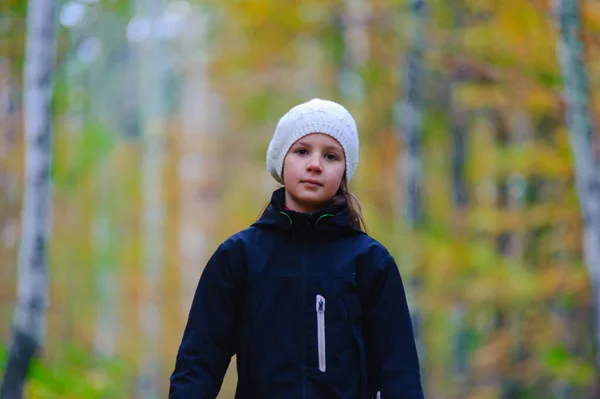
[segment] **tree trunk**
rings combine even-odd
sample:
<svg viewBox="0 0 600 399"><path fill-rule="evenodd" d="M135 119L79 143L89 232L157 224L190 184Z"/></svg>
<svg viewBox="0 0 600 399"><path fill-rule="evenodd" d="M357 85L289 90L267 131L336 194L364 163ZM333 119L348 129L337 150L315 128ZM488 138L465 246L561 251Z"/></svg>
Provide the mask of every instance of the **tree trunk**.
<svg viewBox="0 0 600 399"><path fill-rule="evenodd" d="M459 249L465 247L468 239L468 227L467 218L469 197L468 199L466 168L468 133L468 112L456 97L456 88L467 78L459 67L455 70L450 71L451 77L448 102L451 121L451 171L453 210L453 233ZM468 331L466 327L467 305L462 301L457 301L453 307L451 317L455 334L453 338L451 373L454 389L453 393L459 397L467 396L467 384L468 358L467 347ZM465 11L464 1L459 1L452 6L453 32L456 37L461 38L463 34ZM458 55L464 50L464 44L458 39L453 39L450 45Z"/></svg>
<svg viewBox="0 0 600 399"><path fill-rule="evenodd" d="M467 136L468 132L467 121L467 112L452 94L454 86L459 83L460 71L454 71L451 85L449 106L451 114L451 129L452 141L451 168L452 194L454 207L453 232L456 242L460 243L459 248L464 248L468 239L468 225L467 221L468 207L467 179L466 172L467 148ZM453 360L451 367L452 376L455 380L454 385L459 398L467 395L467 381L466 376L468 368L467 338L468 332L466 326L467 307L464 301L457 301L452 310L452 321L454 325Z"/></svg>
<svg viewBox="0 0 600 399"><path fill-rule="evenodd" d="M342 30L344 41L344 54L339 81L339 88L343 98L352 106L352 104L362 104L365 97L365 91L363 79L361 78L360 69L364 67L369 55L369 39L367 25L368 18L370 18L370 7L369 0L343 0L343 10L341 14Z"/></svg>
<svg viewBox="0 0 600 399"><path fill-rule="evenodd" d="M179 149L181 156L178 167L180 198L179 213L180 291L180 311L183 318L187 318L198 280L202 271L202 267L208 259L211 232L213 227L210 215L216 215L217 202L216 197L215 176L219 169L217 160L214 154L218 154L213 121L215 111L212 91L210 87L209 72L208 27L210 16L207 12L200 11L194 4L187 12L182 24L181 47L179 57L179 64L182 70L181 121L182 130Z"/></svg>
<svg viewBox="0 0 600 399"><path fill-rule="evenodd" d="M94 271L96 286L96 324L94 332L94 352L100 359L113 357L116 352L119 321L117 315L119 301L117 295L119 283L115 258L112 252L116 234L114 216L114 200L115 192L106 187L116 187L113 183L110 153L102 152L98 163L94 168L94 198L95 202L92 223L92 242ZM114 85L106 85L106 81L117 82L119 69L109 64L107 59L114 47L116 38L111 28L118 25L119 21L110 14L103 13L98 9L90 9L94 14L93 38L99 42L99 53L90 65L89 89L93 95L90 102L91 108L89 114L93 118L91 122L102 127L104 134L117 136L119 118L114 116L113 104L118 103L117 92Z"/></svg>
<svg viewBox="0 0 600 399"><path fill-rule="evenodd" d="M45 335L46 313L48 302L48 286L47 243L49 236L51 203L50 174L52 134L51 104L53 89L54 67L56 51L56 36L55 3L51 0L30 0L28 4L27 29L24 76L24 113L26 142L24 199L22 213L22 224L18 271L17 300L14 316L13 329L14 336L9 355L9 359L0 390L0 398L5 399L22 398L25 381L32 359L38 355Z"/></svg>
<svg viewBox="0 0 600 399"><path fill-rule="evenodd" d="M164 258L164 214L165 210L163 190L163 175L165 152L165 129L166 107L165 79L166 61L165 43L161 41L159 29L159 19L164 10L165 0L136 0L136 17L142 26L146 27L138 32L138 78L139 113L143 151L140 173L142 181L142 213L143 279L140 309L140 317L142 340L141 366L138 390L139 397L145 399L154 399L159 397L161 376L160 367L160 353L157 349L161 347L161 319L160 315L161 281Z"/></svg>
<svg viewBox="0 0 600 399"><path fill-rule="evenodd" d="M410 5L412 24L411 41L404 69L404 100L398 100L396 112L396 120L399 124L403 142L402 152L398 159L399 176L402 202L405 208L404 217L407 225L415 238L417 230L423 225L423 214L422 181L423 177L421 144L423 109L420 94L422 87L425 17L425 0L411 0ZM418 281L412 273L418 262L413 253L406 257L408 261L402 266L402 270L406 275L406 279L409 283L407 294L418 352L422 363L426 355L423 343L421 327L422 321L413 297L418 285Z"/></svg>
<svg viewBox="0 0 600 399"><path fill-rule="evenodd" d="M563 89L567 107L566 115L575 165L576 188L584 222L583 243L584 260L589 272L593 294L596 318L595 323L596 367L600 370L600 211L600 182L598 149L598 144L595 138L589 108L588 80L583 61L582 43L580 40L581 28L579 2L575 0L555 0L555 9L557 24L559 29L558 42L558 52L563 78Z"/></svg>
<svg viewBox="0 0 600 399"><path fill-rule="evenodd" d="M296 84L296 92L300 94L303 101L319 96L322 89L319 79L319 75L323 69L323 60L324 56L319 39L314 37L300 37L295 41L296 47L297 61L295 82ZM271 186L269 185L268 195L271 191ZM312 60L307 63L306 60Z"/></svg>
<svg viewBox="0 0 600 399"><path fill-rule="evenodd" d="M500 197L501 207L500 212L506 212L523 214L526 206L526 195L528 183L526 176L513 171L502 183ZM522 348L522 338L524 334L522 308L513 305L506 313L506 328L512 342L510 353L506 355L511 369L517 369L523 359ZM498 249L502 256L511 260L510 264L516 264L512 269L521 267L524 263L526 235L526 229L523 225L511 231L501 233L498 238ZM531 122L524 105L518 110L514 111L507 128L509 133L507 145L513 148L528 146L532 132ZM502 385L501 398L512 398L519 395L522 388L522 383L519 376L505 375L502 379Z"/></svg>
<svg viewBox="0 0 600 399"><path fill-rule="evenodd" d="M217 18L214 12L207 7L196 4L191 5L176 11L182 16L177 58L181 79L181 95L180 114L181 134L178 141L180 158L178 164L179 213L178 230L179 252L179 306L181 321L186 322L195 291L204 266L209 258L220 205L219 190L219 174L223 172L220 149L222 137L219 123L221 116L221 103L210 82L210 34L211 26ZM233 397L236 377L235 360L228 368L219 397Z"/></svg>
<svg viewBox="0 0 600 399"><path fill-rule="evenodd" d="M410 49L409 48L405 68L404 85L405 91L404 95L405 100L400 102L399 118L404 141L402 160L402 167L406 197L406 211L405 216L409 225L415 229L423 223L422 177L423 179L421 145L422 123L423 115L421 94L422 86L424 42L425 0L411 0L412 30Z"/></svg>

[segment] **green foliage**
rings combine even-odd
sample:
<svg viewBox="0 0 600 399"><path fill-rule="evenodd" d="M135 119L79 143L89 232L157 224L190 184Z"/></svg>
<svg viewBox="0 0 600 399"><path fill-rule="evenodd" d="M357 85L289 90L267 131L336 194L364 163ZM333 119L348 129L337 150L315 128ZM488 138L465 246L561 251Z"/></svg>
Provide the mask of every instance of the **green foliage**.
<svg viewBox="0 0 600 399"><path fill-rule="evenodd" d="M8 361L8 355L9 357L8 349L9 348L5 347L4 343L0 341L0 371L4 370L6 366L6 362Z"/></svg>
<svg viewBox="0 0 600 399"><path fill-rule="evenodd" d="M326 48L327 53L331 60L333 64L337 66L340 70L343 63L344 57L344 51L345 47L344 38L339 28L340 20L336 17L332 17L332 22L336 22L329 24L326 32L324 32L324 44Z"/></svg>
<svg viewBox="0 0 600 399"><path fill-rule="evenodd" d="M437 397L452 397L444 388L461 385L448 376L457 374L454 353L460 358L462 385L453 397L490 398L476 389L518 399L557 397L547 381L577 387L590 387L595 377L590 347L592 321L585 319L591 298L581 254L581 223L573 176L573 157L563 115L562 80L555 52L555 35L549 10L539 1L493 1L428 2L420 94L423 101L421 141L424 223L413 230L403 219L403 131L394 121L394 105L405 101L405 58L415 24L406 1L369 2L367 17L368 54L366 64L355 66L366 89L363 104L352 104L361 115L361 165L352 186L362 200L370 233L392 251L420 316L426 354L423 360L426 387ZM165 342L174 347L182 331L169 327L181 323L171 310L181 288L177 267L182 260L180 226L191 217L199 229L186 233L209 237L201 245L212 249L216 241L251 223L268 196L263 192L264 154L277 119L306 92L295 80L297 69L317 64L313 93L345 103L354 101L339 93L339 71L349 58L340 19L346 2L316 1L287 3L273 0L250 2L193 1L191 10L208 11L208 47L197 54L176 37L161 41L169 49L167 90L162 99L169 105L163 123L168 129L164 155L164 238L166 266L160 292L166 298L160 321L165 327ZM53 206L56 216L51 237L50 286L52 293L76 286L80 301L61 300L65 315L54 316L58 324L72 323L76 342L88 342L92 324L73 315L94 315L95 258L118 276L124 341L123 355L134 359L139 298L148 287L141 265L144 252L141 227L144 216L140 164L143 148L118 141L117 134L139 124L145 89L138 86L136 48L126 42L126 26L133 14L130 2L118 0L86 4L98 18L114 19L99 36L107 50L103 65L76 62L78 87L67 87L63 59L77 51L62 29L52 109L56 124L52 171L56 196ZM56 341L49 343L48 357L33 364L29 389L35 398L126 398L136 365L120 357L102 362L86 350ZM188 82L189 70L206 61L209 65L210 98L219 97L227 117L222 130L181 140L180 96ZM0 6L0 23L11 17L9 28L0 39L0 59L8 56L15 79L22 79L26 0L9 0ZM452 127L459 114L466 144L461 178L468 191L468 202L459 209L453 200ZM596 6L584 4L586 62L590 68L590 92L599 89L594 76L598 55L596 37L600 19ZM91 239L94 219L100 213L109 217L110 242L103 253ZM215 169L182 182L179 168L182 155L202 158L201 170ZM21 158L10 165L0 164L0 183L21 176ZM320 57L300 57L296 43L307 38L314 42ZM84 125L66 129L68 107L76 105ZM0 371L9 353L0 343ZM524 117L531 126L520 129L514 116ZM99 166L106 167L111 178L100 180ZM10 156L24 152L22 147L10 147ZM110 115L113 132L99 114ZM15 264L6 260L0 246L0 264ZM598 120L598 106L592 105L593 116ZM100 190L111 190L106 196L97 196ZM0 132L0 151L5 138Z"/></svg>
<svg viewBox="0 0 600 399"><path fill-rule="evenodd" d="M18 16L25 17L27 10L27 0L5 0L0 8L4 12L10 12L14 16Z"/></svg>
<svg viewBox="0 0 600 399"><path fill-rule="evenodd" d="M577 297L575 293L569 292L565 293L563 293L558 299L560 306L566 310L567 311L571 311L576 310L579 305L579 302Z"/></svg>
<svg viewBox="0 0 600 399"><path fill-rule="evenodd" d="M99 360L91 353L80 348L67 346L62 348L59 356L60 362L56 361L48 365L38 359L35 360L30 371L28 391L35 398L82 398L91 399L114 398L123 398L128 397L127 392L129 388L128 383L131 377L132 365L121 358L116 357L112 359Z"/></svg>
<svg viewBox="0 0 600 399"><path fill-rule="evenodd" d="M81 131L74 134L81 134L81 139L76 141L71 142L77 145L73 148L62 148L58 145L54 147L53 162L51 173L52 178L58 189L70 192L79 187L82 181L86 179L91 171L106 157L108 156L115 146L116 140L115 133L102 124L97 122L93 122L85 125Z"/></svg>
<svg viewBox="0 0 600 399"><path fill-rule="evenodd" d="M562 78L558 72L554 71L538 70L536 77L539 83L549 88L557 90L561 90Z"/></svg>
<svg viewBox="0 0 600 399"><path fill-rule="evenodd" d="M244 101L243 108L250 123L258 125L268 123L282 116L276 113L281 108L277 106L278 98L277 93L269 89L254 93Z"/></svg>
<svg viewBox="0 0 600 399"><path fill-rule="evenodd" d="M595 373L594 365L588 361L580 358L569 352L564 344L558 344L548 348L543 352L542 356L545 366L553 376L561 381L578 386L587 386L593 381Z"/></svg>
<svg viewBox="0 0 600 399"><path fill-rule="evenodd" d="M38 399L53 399L58 397L67 399L85 399L127 398L132 376L133 364L125 359L117 357L105 360L98 360L91 352L72 346L64 345L59 348L59 353L54 361L50 364L46 361L35 358L32 362L28 375L26 391L28 396ZM8 357L8 349L0 342L0 376L5 368Z"/></svg>
<svg viewBox="0 0 600 399"><path fill-rule="evenodd" d="M564 345L557 345L547 349L544 354L544 359L546 366L553 370L557 370L565 366L570 356L568 351Z"/></svg>

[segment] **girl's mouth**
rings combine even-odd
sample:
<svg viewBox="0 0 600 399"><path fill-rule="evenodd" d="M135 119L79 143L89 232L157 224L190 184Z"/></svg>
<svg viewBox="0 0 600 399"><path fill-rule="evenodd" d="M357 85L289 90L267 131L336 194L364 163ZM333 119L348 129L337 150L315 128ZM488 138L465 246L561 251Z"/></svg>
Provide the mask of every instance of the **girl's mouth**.
<svg viewBox="0 0 600 399"><path fill-rule="evenodd" d="M311 185L317 186L321 186L323 185L319 182L315 180L309 179L301 181L301 182L304 183Z"/></svg>

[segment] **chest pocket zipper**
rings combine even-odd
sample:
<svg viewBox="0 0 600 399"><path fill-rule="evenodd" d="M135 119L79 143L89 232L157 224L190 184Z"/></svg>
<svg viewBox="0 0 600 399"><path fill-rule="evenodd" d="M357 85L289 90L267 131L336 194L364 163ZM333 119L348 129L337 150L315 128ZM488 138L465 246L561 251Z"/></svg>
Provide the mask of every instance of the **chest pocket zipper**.
<svg viewBox="0 0 600 399"><path fill-rule="evenodd" d="M316 306L318 345L318 355L319 369L322 373L326 371L326 343L325 336L326 338L325 329L325 298L320 295L316 295Z"/></svg>

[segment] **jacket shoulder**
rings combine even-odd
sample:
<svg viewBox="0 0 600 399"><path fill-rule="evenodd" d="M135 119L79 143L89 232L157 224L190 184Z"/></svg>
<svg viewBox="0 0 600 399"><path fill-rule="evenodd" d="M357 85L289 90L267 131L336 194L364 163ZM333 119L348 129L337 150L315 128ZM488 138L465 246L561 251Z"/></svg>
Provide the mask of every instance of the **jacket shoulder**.
<svg viewBox="0 0 600 399"><path fill-rule="evenodd" d="M249 241L253 234L249 229L244 229L230 236L220 243L214 252L209 262L214 264L216 268L223 268L233 278L240 283L244 283L247 272L247 258L246 254Z"/></svg>
<svg viewBox="0 0 600 399"><path fill-rule="evenodd" d="M218 247L218 251L230 251L234 252L238 254L243 254L247 246L255 244L258 237L260 233L260 229L259 228L252 226L239 231L225 239Z"/></svg>
<svg viewBox="0 0 600 399"><path fill-rule="evenodd" d="M372 278L391 268L397 268L395 260L389 251L380 241L366 234L355 237L357 238L353 245L358 251L358 259L357 266L360 271L360 275L364 276L368 278Z"/></svg>
<svg viewBox="0 0 600 399"><path fill-rule="evenodd" d="M371 259L375 258L384 261L394 260L392 256L388 249L378 240L366 234L364 234L356 237L356 246L361 249L361 252Z"/></svg>
<svg viewBox="0 0 600 399"><path fill-rule="evenodd" d="M230 236L225 240L222 245L224 245L228 247L232 246L236 246L243 245L255 239L260 232L260 229L254 226L251 226L241 230Z"/></svg>

